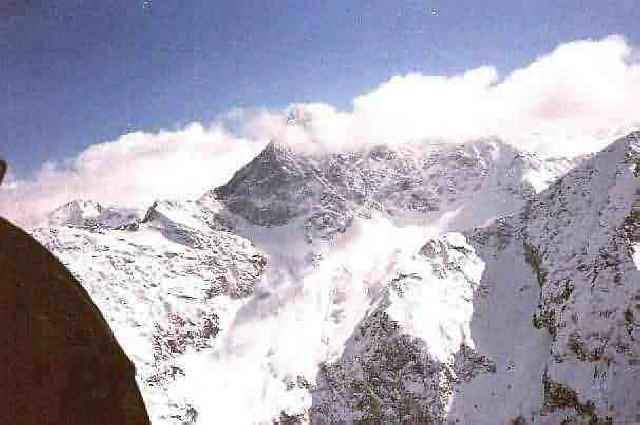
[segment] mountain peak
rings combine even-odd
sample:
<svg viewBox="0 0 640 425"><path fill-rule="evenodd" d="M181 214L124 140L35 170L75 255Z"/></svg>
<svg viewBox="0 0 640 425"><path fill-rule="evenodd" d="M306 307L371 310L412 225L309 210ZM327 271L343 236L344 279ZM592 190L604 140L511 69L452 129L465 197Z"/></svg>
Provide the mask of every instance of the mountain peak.
<svg viewBox="0 0 640 425"><path fill-rule="evenodd" d="M638 167L640 132L633 132L586 159L541 158L493 138L457 144L446 143L379 145L341 153L311 153L272 142L225 185L194 201L156 202L134 233L72 226L40 231L40 240L68 264L95 297L139 367L139 375L155 424L211 423L229 417L233 423L393 423L404 414L439 423L521 423L526 418L534 423L625 423L635 420L640 332L638 309L640 261L639 193ZM109 208L79 202L66 208L94 218L79 223L100 224ZM237 409L250 404L257 409Z"/></svg>
<svg viewBox="0 0 640 425"><path fill-rule="evenodd" d="M76 199L56 209L49 214L48 218L51 225L81 225L90 220L95 220L103 212L104 208L99 202L91 200Z"/></svg>
<svg viewBox="0 0 640 425"><path fill-rule="evenodd" d="M515 211L533 193L538 192L573 166L571 161L549 162L529 154L525 154L498 139L488 138L470 142L455 144L442 142L368 146L350 152L309 154L272 142L252 161L236 173L227 184L214 190L214 198L221 202L228 210L254 224L265 226L281 226L299 217L310 233L325 238L345 230L357 214L370 214L372 208L384 211L392 216L424 220L436 220L448 211L458 211L463 227L478 225L495 215L494 206L487 205L487 217L472 211L464 212L472 203L493 198L501 204L500 214Z"/></svg>
<svg viewBox="0 0 640 425"><path fill-rule="evenodd" d="M132 228L136 226L141 219L141 211L134 209L114 207L106 207L94 200L89 200L77 199L66 204L52 211L48 216L48 224L51 226L66 226L91 228L100 227L114 229Z"/></svg>

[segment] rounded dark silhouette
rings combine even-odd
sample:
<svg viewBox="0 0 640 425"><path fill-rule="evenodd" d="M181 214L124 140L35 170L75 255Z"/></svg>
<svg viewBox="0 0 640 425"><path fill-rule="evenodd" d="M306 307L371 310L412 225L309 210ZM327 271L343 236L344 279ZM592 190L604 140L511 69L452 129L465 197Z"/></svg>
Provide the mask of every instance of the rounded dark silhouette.
<svg viewBox="0 0 640 425"><path fill-rule="evenodd" d="M29 235L0 217L0 329L0 425L149 425L149 420L135 378L135 368L119 345L107 323L87 293L73 276L52 254ZM3 163L0 167L0 176L6 168Z"/></svg>
<svg viewBox="0 0 640 425"><path fill-rule="evenodd" d="M4 160L0 159L0 186L2 183L3 179L6 172L7 168L6 162Z"/></svg>

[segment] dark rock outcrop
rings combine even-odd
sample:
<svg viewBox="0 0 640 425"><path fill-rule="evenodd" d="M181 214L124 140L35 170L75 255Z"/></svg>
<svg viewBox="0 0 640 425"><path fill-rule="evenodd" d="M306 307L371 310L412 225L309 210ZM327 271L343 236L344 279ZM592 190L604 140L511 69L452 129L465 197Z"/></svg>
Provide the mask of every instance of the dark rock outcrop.
<svg viewBox="0 0 640 425"><path fill-rule="evenodd" d="M141 396L135 381L135 369L119 345L107 323L86 292L66 268L50 253L30 236L0 217L0 373L0 425L148 425L149 421Z"/></svg>

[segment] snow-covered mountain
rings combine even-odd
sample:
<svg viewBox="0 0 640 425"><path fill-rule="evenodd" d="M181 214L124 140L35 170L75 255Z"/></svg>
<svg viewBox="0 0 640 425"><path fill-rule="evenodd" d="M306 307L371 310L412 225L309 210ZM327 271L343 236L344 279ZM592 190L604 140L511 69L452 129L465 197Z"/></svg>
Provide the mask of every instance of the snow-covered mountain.
<svg viewBox="0 0 640 425"><path fill-rule="evenodd" d="M137 365L139 383L154 424L485 424L627 423L640 420L640 391L634 391L640 370L640 132L634 132L592 157L575 160L537 158L492 139L460 144L379 146L348 153L305 154L273 143L225 184L190 202L158 201L145 212L102 206L92 201L74 201L51 214L50 226L33 230L33 234L58 256L81 281L109 321L124 349Z"/></svg>

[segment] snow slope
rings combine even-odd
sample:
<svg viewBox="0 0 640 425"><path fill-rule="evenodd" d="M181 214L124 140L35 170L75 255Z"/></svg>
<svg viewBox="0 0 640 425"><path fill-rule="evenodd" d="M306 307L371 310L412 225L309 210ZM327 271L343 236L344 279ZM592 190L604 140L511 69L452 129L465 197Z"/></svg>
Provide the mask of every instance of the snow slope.
<svg viewBox="0 0 640 425"><path fill-rule="evenodd" d="M457 423L470 424L557 423L624 424L639 421L640 399L637 391L639 356L638 329L640 277L631 257L639 236L640 183L637 174L639 133L633 133L592 158L531 200L523 211L468 233L468 240L450 232L425 245L432 273L418 267L399 273L388 285L386 295L357 328L341 360L322 367L314 400L314 423ZM431 288L435 285L444 287L448 295L440 298ZM455 311L458 322L451 321L449 311ZM447 351L433 347L450 347Z"/></svg>
<svg viewBox="0 0 640 425"><path fill-rule="evenodd" d="M109 221L106 225L94 216L88 221L77 220L79 216L87 219L88 213L79 214L77 206L65 207L53 214L57 221L68 224L33 230L35 237L56 254L81 281L108 320L124 349L136 365L138 381L154 423L182 423L195 417L195 411L178 386L185 375L180 359L191 351L200 351L211 347L219 330L252 292L264 269L266 258L249 241L227 232L214 230L217 223L200 221L203 214L208 213L207 218L214 217L214 213L193 203L160 202L150 208L144 218L135 220L127 226L114 228L111 224L129 219L129 211L124 211L118 219L117 209L106 209L93 202L76 202L78 206L90 205L93 212L110 211Z"/></svg>
<svg viewBox="0 0 640 425"><path fill-rule="evenodd" d="M155 424L272 424L457 423L478 425L504 423L557 423L566 417L623 423L639 411L631 389L638 370L638 267L634 260L638 243L638 133L634 133L591 158L542 160L492 139L457 145L410 145L338 154L303 154L272 143L225 185L192 202L158 202L144 214L82 201L52 213L51 227L33 230L35 235L68 265L95 299L138 369L138 379Z"/></svg>

